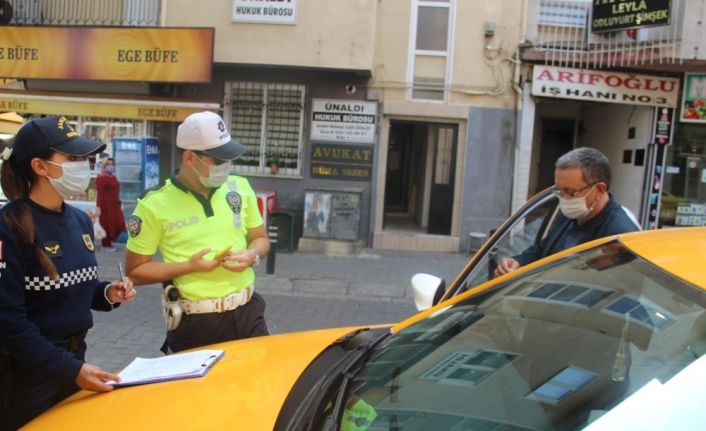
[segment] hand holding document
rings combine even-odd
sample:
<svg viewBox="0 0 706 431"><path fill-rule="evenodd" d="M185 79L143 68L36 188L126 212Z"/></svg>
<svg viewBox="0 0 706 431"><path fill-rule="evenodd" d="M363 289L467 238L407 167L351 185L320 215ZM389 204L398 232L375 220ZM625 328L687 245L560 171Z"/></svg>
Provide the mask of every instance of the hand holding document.
<svg viewBox="0 0 706 431"><path fill-rule="evenodd" d="M136 358L124 369L118 375L122 380L118 382L112 381L106 383L117 387L152 383L198 377L204 376L208 371L224 354L224 350L200 350L198 351L176 354L155 358Z"/></svg>

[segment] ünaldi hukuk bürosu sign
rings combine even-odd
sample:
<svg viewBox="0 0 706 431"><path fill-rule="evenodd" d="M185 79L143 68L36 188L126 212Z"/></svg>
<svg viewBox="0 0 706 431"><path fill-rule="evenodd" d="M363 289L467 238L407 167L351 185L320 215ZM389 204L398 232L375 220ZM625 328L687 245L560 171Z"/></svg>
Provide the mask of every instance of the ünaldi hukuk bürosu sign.
<svg viewBox="0 0 706 431"><path fill-rule="evenodd" d="M662 107L675 107L678 101L680 82L678 78L636 74L630 74L607 71L602 71L542 66L535 66L533 71L532 90L532 95L537 96L636 105Z"/></svg>
<svg viewBox="0 0 706 431"><path fill-rule="evenodd" d="M593 0L591 23L591 32L598 33L653 26L669 25L670 21L671 0Z"/></svg>

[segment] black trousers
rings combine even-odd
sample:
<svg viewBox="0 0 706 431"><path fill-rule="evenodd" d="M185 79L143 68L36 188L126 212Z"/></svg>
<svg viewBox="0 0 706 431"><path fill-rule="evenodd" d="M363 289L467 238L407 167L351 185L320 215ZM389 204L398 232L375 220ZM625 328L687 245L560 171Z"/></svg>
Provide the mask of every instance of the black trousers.
<svg viewBox="0 0 706 431"><path fill-rule="evenodd" d="M12 431L16 430L43 412L79 390L75 382L65 379L57 380L49 379L32 370L28 370L16 361L8 357L9 369L12 376L12 382L7 399L8 404L4 409L0 408L0 431ZM85 341L81 340L73 354L76 359L85 361L86 346Z"/></svg>
<svg viewBox="0 0 706 431"><path fill-rule="evenodd" d="M265 307L265 301L258 293L254 293L250 301L244 305L233 310L222 313L209 313L184 315L179 326L175 330L167 332L166 338L161 350L166 354L173 353L192 348L221 342L266 335L269 334L264 317Z"/></svg>

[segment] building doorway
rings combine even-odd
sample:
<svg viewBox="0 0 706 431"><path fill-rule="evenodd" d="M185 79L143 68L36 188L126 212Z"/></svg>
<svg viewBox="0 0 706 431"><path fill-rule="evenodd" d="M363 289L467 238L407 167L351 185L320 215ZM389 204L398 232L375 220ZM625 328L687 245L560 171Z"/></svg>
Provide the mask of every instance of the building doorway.
<svg viewBox="0 0 706 431"><path fill-rule="evenodd" d="M451 231L455 182L455 172L458 128L454 125L437 124L403 121L392 121L390 128L386 174L383 229L387 231L398 231L414 233L427 233L441 235L449 235Z"/></svg>
<svg viewBox="0 0 706 431"><path fill-rule="evenodd" d="M536 107L536 116L531 171L527 190L531 195L553 185L554 165L558 158L574 148L589 147L599 149L609 160L612 176L610 187L611 195L634 214L640 214L645 200L644 190L647 172L646 165L649 164L647 146L651 142L655 107L607 103L558 101L539 98Z"/></svg>
<svg viewBox="0 0 706 431"><path fill-rule="evenodd" d="M574 148L575 126L576 121L573 119L554 119L546 118L542 120L541 142L539 159L538 164L538 173L537 184L533 194L535 194L554 184L554 166L557 159Z"/></svg>

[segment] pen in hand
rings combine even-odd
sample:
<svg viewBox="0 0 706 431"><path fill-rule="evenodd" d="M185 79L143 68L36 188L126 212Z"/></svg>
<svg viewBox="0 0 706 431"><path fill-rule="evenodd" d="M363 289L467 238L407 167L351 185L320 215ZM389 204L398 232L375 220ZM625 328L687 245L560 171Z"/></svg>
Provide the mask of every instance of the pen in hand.
<svg viewBox="0 0 706 431"><path fill-rule="evenodd" d="M122 284L121 287L121 294L124 299L128 298L127 297L127 292L125 284L125 278L123 268L121 263L119 261L118 266L120 280Z"/></svg>

